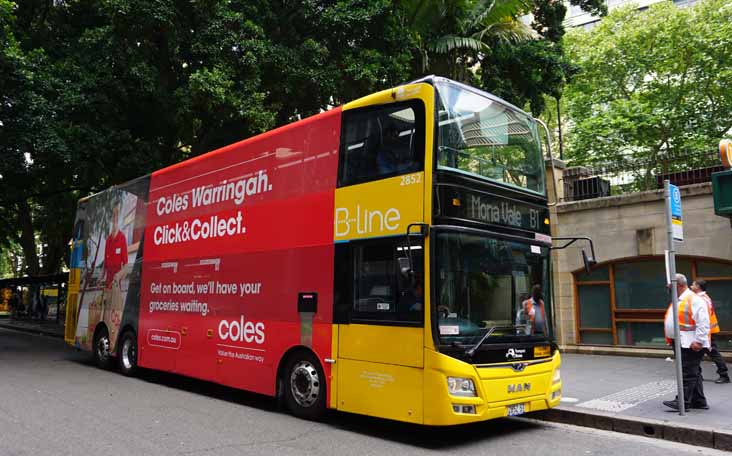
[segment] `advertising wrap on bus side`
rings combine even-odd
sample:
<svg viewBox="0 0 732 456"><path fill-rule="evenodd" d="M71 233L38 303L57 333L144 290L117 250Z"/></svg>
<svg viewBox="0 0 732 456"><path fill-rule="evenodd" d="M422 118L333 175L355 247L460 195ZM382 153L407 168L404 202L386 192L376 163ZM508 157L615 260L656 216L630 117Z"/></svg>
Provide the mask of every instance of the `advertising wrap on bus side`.
<svg viewBox="0 0 732 456"><path fill-rule="evenodd" d="M77 219L78 240L88 247L77 251L75 267L92 272L80 280L81 303L74 344L93 351L98 322L103 322L106 333L109 351L115 354L120 335L127 329L136 332L140 349L136 359L140 366L161 369L266 394L275 394L277 364L290 346L308 346L321 357L331 356L331 329L334 197L341 110L334 110L308 121L245 141L161 171L136 182L134 190L121 186L82 201ZM298 312L297 301L300 292L314 292L319 312Z"/></svg>

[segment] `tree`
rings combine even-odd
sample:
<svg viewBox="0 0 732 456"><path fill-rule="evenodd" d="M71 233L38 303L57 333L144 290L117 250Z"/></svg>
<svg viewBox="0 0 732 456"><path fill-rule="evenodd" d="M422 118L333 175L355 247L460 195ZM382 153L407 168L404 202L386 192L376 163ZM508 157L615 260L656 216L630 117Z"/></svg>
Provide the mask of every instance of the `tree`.
<svg viewBox="0 0 732 456"><path fill-rule="evenodd" d="M390 1L247 0L179 2L171 0L122 0L96 1L0 0L0 157L0 219L0 250L16 242L24 250L26 274L57 272L63 263L78 198L311 114L358 96L397 84L408 77L411 53L410 34L404 31L401 10Z"/></svg>
<svg viewBox="0 0 732 456"><path fill-rule="evenodd" d="M413 69L414 75L434 73L450 77L454 79L475 83L473 67L480 63L484 55L490 52L491 43L507 43L512 44L537 38L537 34L518 18L530 10L532 0L465 0L457 1L435 0L414 0L405 3L405 14L417 45Z"/></svg>
<svg viewBox="0 0 732 456"><path fill-rule="evenodd" d="M562 39L565 33L564 22L567 10L564 2L556 0L534 0L532 4L532 18L531 26L541 39L516 43L496 42L490 47L492 51L486 55L483 61L481 75L481 84L489 91L520 107L528 106L535 117L541 115L546 107L546 97L551 97L556 103L561 100L563 89L577 71L577 67L571 63L565 54ZM572 0L569 4L579 6L585 11L601 17L608 13L604 0Z"/></svg>
<svg viewBox="0 0 732 456"><path fill-rule="evenodd" d="M37 274L41 272L35 227L37 223L38 205L27 199L25 195L37 193L47 182L43 177L45 171L58 169L64 150L54 127L56 112L50 99L53 95L55 80L49 72L49 58L42 49L23 49L23 42L28 39L16 16L17 5L7 0L0 0L0 156L4 157L0 162L0 181L3 191L0 197L0 217L4 222L0 228L0 246L9 249L17 244L23 249L27 273Z"/></svg>
<svg viewBox="0 0 732 456"><path fill-rule="evenodd" d="M569 144L569 155L580 162L611 161L616 163L641 159L652 164L661 155L677 154L689 151L713 150L720 139L732 126L732 70L728 64L732 59L732 0L706 0L689 8L681 9L668 2L658 3L642 13L631 7L616 10L591 31L574 30L565 38L572 60L581 70L566 91L568 111L572 126Z"/></svg>
<svg viewBox="0 0 732 456"><path fill-rule="evenodd" d="M23 269L22 263L24 258L22 249L16 244L11 242L7 246L3 248L3 253L0 257L0 278L8 278L17 277Z"/></svg>

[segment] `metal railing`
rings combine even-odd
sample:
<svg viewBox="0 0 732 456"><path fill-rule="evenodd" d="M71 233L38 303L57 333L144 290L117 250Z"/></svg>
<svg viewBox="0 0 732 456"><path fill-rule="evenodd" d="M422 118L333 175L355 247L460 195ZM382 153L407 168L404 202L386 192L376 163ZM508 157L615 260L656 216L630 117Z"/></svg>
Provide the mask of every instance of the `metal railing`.
<svg viewBox="0 0 732 456"><path fill-rule="evenodd" d="M563 201L568 202L663 189L663 181L668 178L673 185L682 186L710 182L712 173L723 170L717 151L711 152L700 152L671 155L660 155L652 159L637 160L630 157L619 158L617 162L609 163L594 163L586 165L575 166L571 164L562 174L564 193Z"/></svg>

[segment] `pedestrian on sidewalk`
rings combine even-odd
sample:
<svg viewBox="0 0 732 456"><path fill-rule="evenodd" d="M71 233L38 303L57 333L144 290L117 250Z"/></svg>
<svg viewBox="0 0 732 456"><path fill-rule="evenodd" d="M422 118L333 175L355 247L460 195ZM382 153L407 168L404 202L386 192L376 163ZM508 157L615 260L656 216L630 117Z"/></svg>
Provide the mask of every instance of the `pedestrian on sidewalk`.
<svg viewBox="0 0 732 456"><path fill-rule="evenodd" d="M707 282L702 279L698 279L692 283L691 289L707 303L710 319L710 333L711 341L710 340L711 349L705 350L717 367L717 373L720 377L714 382L718 384L730 383L730 378L728 373L728 369L724 360L718 349L716 342L716 334L720 332L718 321L711 298L706 291L707 287Z"/></svg>
<svg viewBox="0 0 732 456"><path fill-rule="evenodd" d="M673 344L674 330L674 318L678 319L680 331L681 359L682 366L685 409L709 409L703 390L703 383L700 364L703 357L705 348L710 348L709 325L709 314L707 306L704 300L689 289L686 277L682 274L676 274L676 287L678 295L678 315L674 316L672 303L666 313L664 326L667 343ZM677 410L679 410L678 397L673 401L662 401L665 406Z"/></svg>

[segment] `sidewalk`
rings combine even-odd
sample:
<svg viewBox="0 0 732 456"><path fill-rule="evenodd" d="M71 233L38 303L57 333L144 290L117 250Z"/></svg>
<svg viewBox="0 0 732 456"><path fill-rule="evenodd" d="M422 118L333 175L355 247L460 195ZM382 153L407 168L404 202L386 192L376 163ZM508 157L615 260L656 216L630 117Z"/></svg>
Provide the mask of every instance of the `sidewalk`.
<svg viewBox="0 0 732 456"><path fill-rule="evenodd" d="M56 322L56 319L42 321L26 319L14 319L10 317L0 317L0 328L4 328L44 335L51 337L64 338L64 322L62 321Z"/></svg>
<svg viewBox="0 0 732 456"><path fill-rule="evenodd" d="M563 398L560 406L555 409L532 415L541 419L641 435L732 451L732 384L714 384L717 377L715 364L703 361L704 389L711 410L689 410L685 416L664 406L661 401L673 399L676 395L675 364L662 358L647 358L612 356L572 354L563 354L561 370L563 385Z"/></svg>

